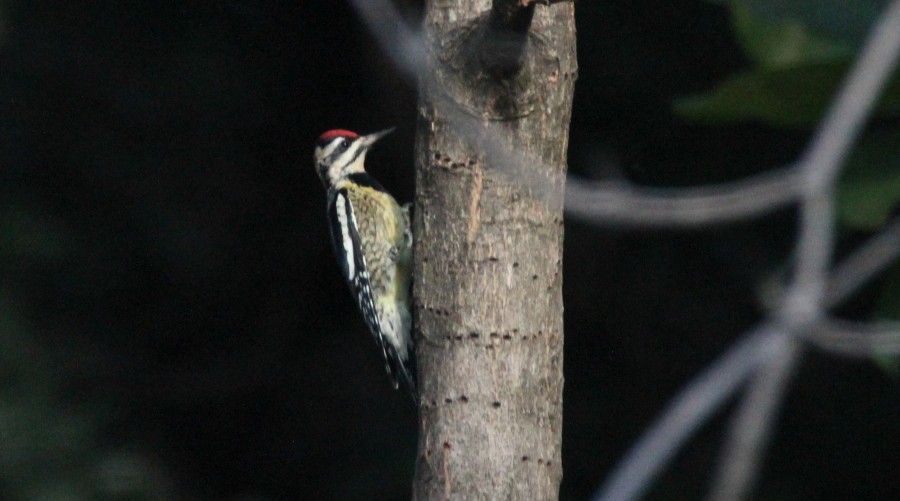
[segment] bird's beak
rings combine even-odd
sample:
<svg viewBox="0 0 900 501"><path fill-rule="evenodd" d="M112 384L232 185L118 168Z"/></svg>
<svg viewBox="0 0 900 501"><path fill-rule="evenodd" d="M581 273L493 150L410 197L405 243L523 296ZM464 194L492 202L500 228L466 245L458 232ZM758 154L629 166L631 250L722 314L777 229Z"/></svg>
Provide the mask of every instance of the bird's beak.
<svg viewBox="0 0 900 501"><path fill-rule="evenodd" d="M394 131L396 127L392 127L387 129L370 134L362 137L362 147L368 148L380 139Z"/></svg>

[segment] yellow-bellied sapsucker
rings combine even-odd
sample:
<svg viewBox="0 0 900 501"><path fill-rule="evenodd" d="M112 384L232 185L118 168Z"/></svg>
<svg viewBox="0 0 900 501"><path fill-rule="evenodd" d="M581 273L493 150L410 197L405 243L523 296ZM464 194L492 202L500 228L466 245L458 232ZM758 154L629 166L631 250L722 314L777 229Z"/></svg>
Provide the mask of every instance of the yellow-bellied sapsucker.
<svg viewBox="0 0 900 501"><path fill-rule="evenodd" d="M386 368L396 388L402 378L416 399L414 348L409 302L412 259L412 237L408 207L402 207L364 168L366 151L393 128L364 136L345 130L329 130L316 140L314 156L317 172L327 190L327 214L334 249L344 276L356 298L367 324L385 358Z"/></svg>

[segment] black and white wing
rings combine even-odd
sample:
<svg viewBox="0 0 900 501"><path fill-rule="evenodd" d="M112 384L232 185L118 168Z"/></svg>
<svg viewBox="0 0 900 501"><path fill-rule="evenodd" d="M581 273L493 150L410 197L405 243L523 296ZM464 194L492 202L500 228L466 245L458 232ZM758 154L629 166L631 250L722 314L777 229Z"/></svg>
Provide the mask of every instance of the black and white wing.
<svg viewBox="0 0 900 501"><path fill-rule="evenodd" d="M344 276L354 295L368 327L384 356L386 370L392 379L395 389L399 384L396 362L392 363L397 357L396 351L385 338L380 324L374 296L358 229L356 218L352 204L345 190L336 190L328 199L328 213L331 229L332 243Z"/></svg>

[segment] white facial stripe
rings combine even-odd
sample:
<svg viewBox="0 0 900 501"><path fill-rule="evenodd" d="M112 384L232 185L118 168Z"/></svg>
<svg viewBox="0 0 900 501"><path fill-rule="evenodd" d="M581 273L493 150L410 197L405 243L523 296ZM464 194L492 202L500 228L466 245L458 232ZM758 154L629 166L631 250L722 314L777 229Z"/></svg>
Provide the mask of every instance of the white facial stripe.
<svg viewBox="0 0 900 501"><path fill-rule="evenodd" d="M361 146L361 143L357 141L350 144L350 147L332 162L332 165L340 166L342 170L347 166L350 161L354 157Z"/></svg>
<svg viewBox="0 0 900 501"><path fill-rule="evenodd" d="M344 138L340 137L336 137L322 149L321 158L323 158L329 155L340 145Z"/></svg>
<svg viewBox="0 0 900 501"><path fill-rule="evenodd" d="M352 280L355 274L355 256L352 239L350 233L349 222L346 199L340 192L336 197L336 212L341 230L342 244L346 257L346 261L348 264L348 280Z"/></svg>

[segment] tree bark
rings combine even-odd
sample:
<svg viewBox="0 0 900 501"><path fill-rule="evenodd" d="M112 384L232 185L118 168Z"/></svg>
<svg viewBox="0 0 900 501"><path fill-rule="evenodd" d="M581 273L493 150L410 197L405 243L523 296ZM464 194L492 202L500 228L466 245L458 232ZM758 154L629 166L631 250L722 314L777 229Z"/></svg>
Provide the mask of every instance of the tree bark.
<svg viewBox="0 0 900 501"><path fill-rule="evenodd" d="M416 155L416 177L414 294L420 389L420 435L413 493L415 499L503 500L508 499L556 500L562 475L561 456L563 365L562 244L562 200L571 105L576 73L574 5L566 2L548 6L522 5L520 0L498 0L492 11L488 0L428 0L424 20L429 64L421 79ZM497 153L506 148L516 155Z"/></svg>

